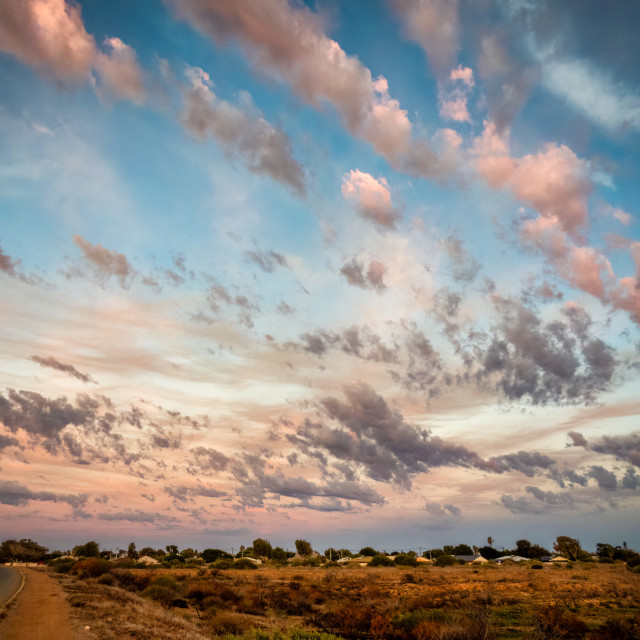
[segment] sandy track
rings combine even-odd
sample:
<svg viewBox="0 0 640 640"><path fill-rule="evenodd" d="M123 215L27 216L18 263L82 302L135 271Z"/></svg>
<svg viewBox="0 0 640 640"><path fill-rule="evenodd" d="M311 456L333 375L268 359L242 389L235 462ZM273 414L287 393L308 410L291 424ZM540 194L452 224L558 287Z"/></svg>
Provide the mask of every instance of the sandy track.
<svg viewBox="0 0 640 640"><path fill-rule="evenodd" d="M10 608L5 619L0 621L0 639L5 640L76 640L77 636L71 624L70 608L63 591L57 582L47 575L43 570L22 568L25 576L24 588Z"/></svg>

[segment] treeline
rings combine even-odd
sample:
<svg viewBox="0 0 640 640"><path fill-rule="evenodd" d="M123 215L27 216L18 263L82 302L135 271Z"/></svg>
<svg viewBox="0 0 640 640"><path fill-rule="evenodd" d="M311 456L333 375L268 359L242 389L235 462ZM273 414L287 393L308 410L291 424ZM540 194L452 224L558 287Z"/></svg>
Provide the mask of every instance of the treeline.
<svg viewBox="0 0 640 640"><path fill-rule="evenodd" d="M221 563L244 558L283 564L294 558L309 564L319 564L360 557L369 558L371 564L380 566L389 564L416 565L418 554L415 550L389 552L368 546L361 548L357 553L345 548L326 548L323 553L313 550L311 543L303 539L295 540L296 553L273 545L267 539L256 538L250 546L239 545L238 550L229 551L216 548L209 548L199 551L189 547L180 550L178 546L170 544L161 549L148 546L138 549L133 541L126 550L121 549L116 552L109 549L101 549L97 541L89 541L66 552L57 550L52 551L31 539L7 539L0 544L0 562L44 562L67 555L77 558L127 559L133 562L145 557L170 565L190 563ZM556 554L572 561L594 561L594 556L602 562L624 561L631 567L640 566L640 555L624 542L620 545L598 542L594 554L583 550L578 539L559 535L553 545L553 551L525 539L517 540L513 549L496 548L491 537L487 538L487 544L480 547L465 544L451 545L421 551L422 556L441 565L449 564L458 556L470 556L479 555L489 560L511 555L537 560Z"/></svg>

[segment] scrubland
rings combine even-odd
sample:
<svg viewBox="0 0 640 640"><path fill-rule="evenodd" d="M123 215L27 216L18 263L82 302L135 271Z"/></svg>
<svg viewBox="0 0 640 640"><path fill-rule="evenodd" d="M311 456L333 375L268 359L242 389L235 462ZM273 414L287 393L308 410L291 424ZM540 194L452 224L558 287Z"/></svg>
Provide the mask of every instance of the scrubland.
<svg viewBox="0 0 640 640"><path fill-rule="evenodd" d="M68 573L56 574L66 590L75 616L82 626L90 626L89 637L118 640L197 640L221 637L251 640L331 640L337 636L346 640L485 640L502 638L640 640L640 574L630 571L625 564L571 563L561 567L534 563L453 567L379 568L354 566L292 567L263 566L258 569L158 569L118 568L105 561L94 559L77 562Z"/></svg>

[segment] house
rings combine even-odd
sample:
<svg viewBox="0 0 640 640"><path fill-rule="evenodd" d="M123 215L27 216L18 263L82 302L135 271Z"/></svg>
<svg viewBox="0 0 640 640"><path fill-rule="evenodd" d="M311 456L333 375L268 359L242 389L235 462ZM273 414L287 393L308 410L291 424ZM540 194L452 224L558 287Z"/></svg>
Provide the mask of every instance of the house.
<svg viewBox="0 0 640 640"><path fill-rule="evenodd" d="M415 558L418 563L431 563L432 561L431 559L420 556L419 556Z"/></svg>
<svg viewBox="0 0 640 640"><path fill-rule="evenodd" d="M526 562L530 560L530 558L514 555L506 555L508 556L503 556L495 559L495 561L499 563L503 562L507 560L510 560L514 562Z"/></svg>
<svg viewBox="0 0 640 640"><path fill-rule="evenodd" d="M137 563L139 564L152 565L159 564L158 560L147 555L145 555L137 559Z"/></svg>
<svg viewBox="0 0 640 640"><path fill-rule="evenodd" d="M564 563L568 562L568 560L560 555L555 555L557 556L543 556L540 558L542 562L559 563Z"/></svg>
<svg viewBox="0 0 640 640"><path fill-rule="evenodd" d="M454 556L456 560L460 560L466 563L474 563L479 564L486 563L489 561L478 553L473 555L456 555Z"/></svg>

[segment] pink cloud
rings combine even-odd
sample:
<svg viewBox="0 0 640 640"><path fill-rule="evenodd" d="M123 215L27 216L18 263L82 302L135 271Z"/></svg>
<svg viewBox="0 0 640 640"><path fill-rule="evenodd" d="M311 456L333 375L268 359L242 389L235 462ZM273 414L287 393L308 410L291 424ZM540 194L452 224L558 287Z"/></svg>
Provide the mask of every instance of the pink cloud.
<svg viewBox="0 0 640 640"><path fill-rule="evenodd" d="M261 2L238 2L234 0L169 0L178 14L218 42L227 43L233 39L237 40L253 64L262 72L278 80L290 84L295 92L315 108L319 108L325 103L332 105L340 115L347 129L354 135L367 141L394 166L422 175L437 175L440 170L438 158L432 153L427 141L412 142L412 125L405 110L390 96L386 79L382 77L372 78L371 71L356 58L348 55L339 44L327 36L319 16L300 4L293 6L286 0L272 0Z"/></svg>
<svg viewBox="0 0 640 640"><path fill-rule="evenodd" d="M93 245L82 237L76 234L73 238L74 242L82 251L86 259L102 281L115 277L123 288L128 288L130 279L134 277L135 271L127 259L125 255L112 250L107 249L99 244Z"/></svg>
<svg viewBox="0 0 640 640"><path fill-rule="evenodd" d="M602 211L605 215L610 216L619 221L622 225L628 226L631 222L633 218L631 214L627 212L622 209L614 207L609 204L603 204Z"/></svg>
<svg viewBox="0 0 640 640"><path fill-rule="evenodd" d="M401 216L400 212L393 207L390 193L386 179L382 178L378 180L369 174L356 169L343 176L342 193L345 198L355 203L360 215L365 218L371 220L380 226L393 228Z"/></svg>
<svg viewBox="0 0 640 640"><path fill-rule="evenodd" d="M393 0L392 4L403 21L407 37L420 45L426 53L430 64L436 74L442 79L452 66L460 46L459 41L459 31L458 0Z"/></svg>
<svg viewBox="0 0 640 640"><path fill-rule="evenodd" d="M15 56L22 62L53 76L57 80L72 84L78 83L87 79L95 58L95 40L86 31L82 20L79 6L66 4L65 0L22 0L0 2L0 49Z"/></svg>
<svg viewBox="0 0 640 640"><path fill-rule="evenodd" d="M104 44L109 50L109 54L99 53L96 60L96 67L104 85L110 93L119 98L127 99L136 104L144 102L146 94L144 86L143 74L138 62L135 50L118 38L113 37L105 40Z"/></svg>
<svg viewBox="0 0 640 640"><path fill-rule="evenodd" d="M588 223L588 199L592 189L592 183L588 175L588 164L579 158L566 145L547 144L543 151L518 158L510 157L505 140L497 132L493 123L487 122L483 136L476 140L477 166L478 172L493 189L504 188L510 190L517 199L526 203L534 209L543 217L556 221L560 228L576 240L586 228Z"/></svg>

